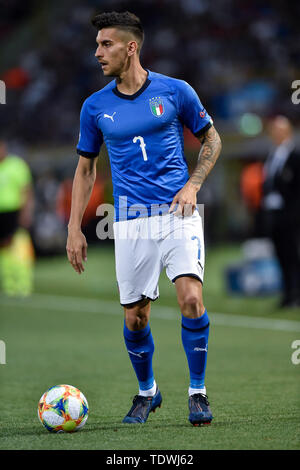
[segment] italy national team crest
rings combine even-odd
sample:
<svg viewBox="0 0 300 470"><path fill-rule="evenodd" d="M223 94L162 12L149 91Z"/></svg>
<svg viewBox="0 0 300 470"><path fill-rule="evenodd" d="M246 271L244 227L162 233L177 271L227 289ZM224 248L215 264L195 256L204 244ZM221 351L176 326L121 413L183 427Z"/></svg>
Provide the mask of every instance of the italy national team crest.
<svg viewBox="0 0 300 470"><path fill-rule="evenodd" d="M163 100L159 97L154 97L149 100L149 103L152 114L157 117L161 117L164 113L164 105Z"/></svg>

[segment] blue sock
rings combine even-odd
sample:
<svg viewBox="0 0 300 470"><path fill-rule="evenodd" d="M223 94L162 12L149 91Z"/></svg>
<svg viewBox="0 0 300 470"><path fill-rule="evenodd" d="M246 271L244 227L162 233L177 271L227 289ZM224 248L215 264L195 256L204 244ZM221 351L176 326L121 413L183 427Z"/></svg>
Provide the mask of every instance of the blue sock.
<svg viewBox="0 0 300 470"><path fill-rule="evenodd" d="M187 357L190 375L190 388L196 389L205 388L205 374L207 358L207 350L209 331L209 319L206 309L205 312L200 318L188 318L182 315L182 343Z"/></svg>
<svg viewBox="0 0 300 470"><path fill-rule="evenodd" d="M154 351L154 342L149 324L141 330L137 331L132 331L128 329L124 320L124 336L125 342L129 356L138 380L140 390L149 390L154 384L154 378L152 366L152 358Z"/></svg>

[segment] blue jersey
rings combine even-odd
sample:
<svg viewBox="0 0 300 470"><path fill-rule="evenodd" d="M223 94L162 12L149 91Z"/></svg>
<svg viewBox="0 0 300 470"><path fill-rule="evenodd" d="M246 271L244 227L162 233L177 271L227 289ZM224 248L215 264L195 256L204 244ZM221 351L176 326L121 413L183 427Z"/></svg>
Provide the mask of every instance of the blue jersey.
<svg viewBox="0 0 300 470"><path fill-rule="evenodd" d="M112 177L115 212L115 220L135 218L141 215L150 215L167 211L175 195L185 184L189 178L186 160L184 155L183 126L185 125L198 137L212 126L212 119L207 113L193 88L184 81L148 71L148 77L141 89L133 95L126 95L118 91L115 79L103 88L86 99L82 107L80 118L80 134L77 150L77 154L90 158L98 156L103 140L106 145L110 161Z"/></svg>

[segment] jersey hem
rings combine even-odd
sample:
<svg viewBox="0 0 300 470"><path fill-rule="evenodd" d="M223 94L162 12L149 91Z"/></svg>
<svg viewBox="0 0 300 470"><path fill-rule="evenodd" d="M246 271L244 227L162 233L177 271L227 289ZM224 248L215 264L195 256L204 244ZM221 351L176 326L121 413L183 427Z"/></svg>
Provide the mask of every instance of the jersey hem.
<svg viewBox="0 0 300 470"><path fill-rule="evenodd" d="M183 277L190 277L194 278L198 280L203 284L203 280L196 274L192 273L183 273L185 274L180 274L174 277L171 282L174 283L178 278Z"/></svg>
<svg viewBox="0 0 300 470"><path fill-rule="evenodd" d="M206 131L207 133L207 130L211 128L213 124L210 122L208 122L205 126L195 133L193 134L197 137L201 137Z"/></svg>
<svg viewBox="0 0 300 470"><path fill-rule="evenodd" d="M141 300L148 299L151 301L154 301L158 299L160 297L158 296L154 298L152 298L150 297L145 295L141 295L141 297L139 299L135 300L131 300L127 302L125 301L120 302L121 306L125 306L123 307L129 306L136 303L140 302Z"/></svg>
<svg viewBox="0 0 300 470"><path fill-rule="evenodd" d="M86 158L94 158L98 157L99 153L97 152L91 152L83 151L77 148L76 150L77 154Z"/></svg>

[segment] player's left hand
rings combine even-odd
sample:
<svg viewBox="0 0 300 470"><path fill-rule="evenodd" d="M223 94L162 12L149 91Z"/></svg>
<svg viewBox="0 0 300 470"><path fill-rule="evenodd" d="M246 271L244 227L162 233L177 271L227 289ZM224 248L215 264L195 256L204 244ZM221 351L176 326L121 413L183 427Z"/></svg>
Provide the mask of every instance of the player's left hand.
<svg viewBox="0 0 300 470"><path fill-rule="evenodd" d="M185 185L174 197L169 210L169 213L173 213L174 215L183 217L188 216L192 216L193 213L196 207L198 187L189 182L188 181ZM174 210L177 205L176 211Z"/></svg>
<svg viewBox="0 0 300 470"><path fill-rule="evenodd" d="M76 229L68 228L68 235L66 249L69 262L77 273L80 274L84 271L83 261L87 261L87 248L88 246L84 235L80 229Z"/></svg>

